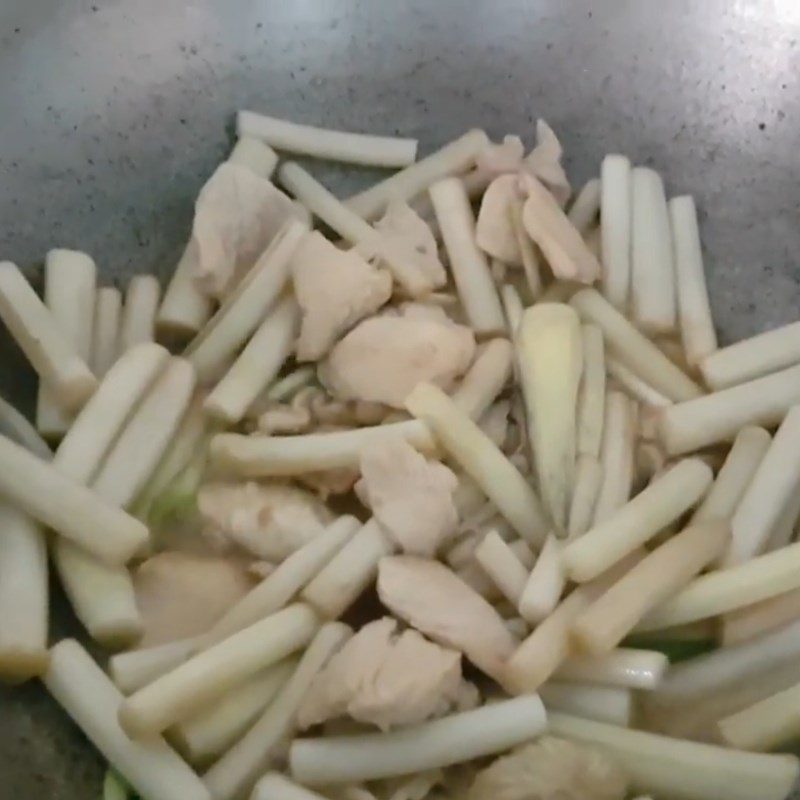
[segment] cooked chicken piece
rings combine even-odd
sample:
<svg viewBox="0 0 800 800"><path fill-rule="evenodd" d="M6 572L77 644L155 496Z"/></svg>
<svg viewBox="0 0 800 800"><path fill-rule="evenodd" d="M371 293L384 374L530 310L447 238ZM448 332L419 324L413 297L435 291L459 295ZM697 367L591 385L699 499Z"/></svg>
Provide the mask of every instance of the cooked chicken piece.
<svg viewBox="0 0 800 800"><path fill-rule="evenodd" d="M533 173L550 191L562 208L565 206L571 194L571 187L561 164L563 149L555 133L544 120L538 119L536 129L537 143L533 150L526 156L525 161L526 165Z"/></svg>
<svg viewBox="0 0 800 800"><path fill-rule="evenodd" d="M441 784L443 779L443 770L435 769L409 776L403 776L378 782L376 787L380 800L425 800L431 797L431 793L435 787Z"/></svg>
<svg viewBox="0 0 800 800"><path fill-rule="evenodd" d="M319 378L334 397L341 400L360 400L377 402L401 409L405 399L418 383L428 381L448 390L471 364L475 351L475 336L469 328L452 322L421 318L413 314L400 316L383 315L364 320L335 345L328 357L319 367Z"/></svg>
<svg viewBox="0 0 800 800"><path fill-rule="evenodd" d="M277 562L282 560L319 534L332 517L325 505L311 493L299 487L279 482L258 482L240 483L207 483L199 489L197 500L198 510L212 533L218 533L258 558Z"/></svg>
<svg viewBox="0 0 800 800"><path fill-rule="evenodd" d="M328 663L313 682L299 711L298 720L301 729L327 720L347 715L358 721L372 723L386 731L394 726L413 724L446 713L465 693L474 694L462 686L460 653L433 644L412 629L397 634L397 621L387 616L363 627Z"/></svg>
<svg viewBox="0 0 800 800"><path fill-rule="evenodd" d="M246 561L233 557L195 555L179 552L162 552L146 560L133 571L133 579L137 604L144 626L144 634L138 645L147 647L198 635L206 631L252 588L254 580L248 573Z"/></svg>
<svg viewBox="0 0 800 800"><path fill-rule="evenodd" d="M477 666L491 676L500 676L503 663L518 646L518 642L507 630L502 619L490 604L441 563L411 556L384 557L380 562L377 589L382 603L394 614L421 632L440 644L460 650Z"/></svg>
<svg viewBox="0 0 800 800"><path fill-rule="evenodd" d="M359 469L348 467L341 467L326 470L306 473L299 477L300 482L315 492L323 502L331 496L347 494L353 490L360 477Z"/></svg>
<svg viewBox="0 0 800 800"><path fill-rule="evenodd" d="M479 426L482 430L492 441L497 446L503 449L506 444L510 426L509 417L511 409L511 403L507 400L502 400L495 403L483 413L478 422Z"/></svg>
<svg viewBox="0 0 800 800"><path fill-rule="evenodd" d="M427 302L406 302L401 304L397 310L387 309L383 314L387 316L398 316L409 319L418 319L449 324L452 322L445 309L440 305Z"/></svg>
<svg viewBox="0 0 800 800"><path fill-rule="evenodd" d="M599 751L550 736L544 736L534 743L523 745L510 753L497 759L477 775L466 795L467 800L625 800L627 788L627 778L619 767Z"/></svg>
<svg viewBox="0 0 800 800"><path fill-rule="evenodd" d="M392 290L392 279L389 271L375 268L354 250L340 250L317 231L307 236L292 258L291 270L295 294L302 312L301 329L297 345L297 358L301 361L314 361L325 355L338 337L352 326L378 309L389 300Z"/></svg>
<svg viewBox="0 0 800 800"><path fill-rule="evenodd" d="M259 431L270 435L279 434L297 434L307 432L312 426L312 415L310 409L292 404L278 403L271 403L258 417L257 424Z"/></svg>
<svg viewBox="0 0 800 800"><path fill-rule="evenodd" d="M501 144L491 144L476 156L475 171L484 175L488 182L503 174L518 172L523 163L524 147L522 140L518 136L506 135Z"/></svg>
<svg viewBox="0 0 800 800"><path fill-rule="evenodd" d="M500 175L491 182L483 195L476 223L476 242L483 251L507 264L522 266L522 257L518 244L517 236L512 223L512 212L514 204L520 202L522 195L520 191L518 174L513 173Z"/></svg>
<svg viewBox="0 0 800 800"><path fill-rule="evenodd" d="M392 436L363 449L360 459L362 480L355 486L359 497L369 508L386 533L394 540L403 552L433 558L442 543L455 533L458 523L458 515L453 500L453 493L458 485L458 478L449 468L437 461L427 459L404 440Z"/></svg>
<svg viewBox="0 0 800 800"><path fill-rule="evenodd" d="M225 161L218 167L199 193L196 203L192 235L198 254L196 279L199 287L211 297L222 299L252 266L284 223L297 214L293 201L268 180L260 177L249 169Z"/></svg>
<svg viewBox="0 0 800 800"><path fill-rule="evenodd" d="M383 217L375 223L374 227L382 234L382 246L394 252L407 254L409 263L415 264L423 278L423 283L428 287L424 294L446 285L447 278L445 269L440 259L436 240L428 224L404 201L394 201L389 204Z"/></svg>

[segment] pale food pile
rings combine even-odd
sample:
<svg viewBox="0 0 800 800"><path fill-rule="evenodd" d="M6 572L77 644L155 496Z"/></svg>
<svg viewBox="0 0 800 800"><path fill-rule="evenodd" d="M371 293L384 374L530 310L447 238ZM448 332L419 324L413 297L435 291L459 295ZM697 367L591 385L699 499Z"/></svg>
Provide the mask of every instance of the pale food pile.
<svg viewBox="0 0 800 800"><path fill-rule="evenodd" d="M0 675L12 682L38 677L109 762L104 797L155 800L640 800L784 800L798 776L798 758L778 752L800 737L800 331L800 322L718 349L708 302L695 207L688 195L667 199L660 175L614 154L573 198L555 133L540 120L531 152L513 135L496 145L477 129L416 162L416 142L310 128L244 111L238 117L239 142L201 190L186 251L162 297L156 277L137 274L124 292L98 284L95 262L85 253L56 249L47 254L43 302L13 263L0 263L0 317L41 378L35 429L10 406L0 407ZM388 179L340 201L297 163L279 161L274 150L397 169ZM79 621L113 655L102 666L74 639L48 644L48 553Z"/></svg>

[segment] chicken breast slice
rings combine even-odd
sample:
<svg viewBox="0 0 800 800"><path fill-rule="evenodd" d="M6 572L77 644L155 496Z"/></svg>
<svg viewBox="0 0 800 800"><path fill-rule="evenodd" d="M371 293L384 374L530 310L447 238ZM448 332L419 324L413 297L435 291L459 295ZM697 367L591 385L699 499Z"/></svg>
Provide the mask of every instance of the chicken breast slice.
<svg viewBox="0 0 800 800"><path fill-rule="evenodd" d="M360 465L362 478L356 487L357 494L364 504L368 506L384 530L397 544L403 552L414 555L433 557L442 543L455 533L458 525L458 515L453 500L453 493L458 485L458 478L449 468L437 461L427 459L404 440L394 437L388 438L369 446L361 452Z"/></svg>
<svg viewBox="0 0 800 800"><path fill-rule="evenodd" d="M518 640L507 630L502 618L488 602L440 562L411 556L385 557L380 561L377 588L380 600L392 613L439 644L459 650L478 667L492 677L500 675L503 663L518 646Z"/></svg>
<svg viewBox="0 0 800 800"><path fill-rule="evenodd" d="M563 209L571 194L571 187L561 163L563 149L559 140L550 126L543 119L538 119L536 126L537 144L525 158L526 165L535 176L548 188Z"/></svg>
<svg viewBox="0 0 800 800"><path fill-rule="evenodd" d="M281 482L249 482L238 483L215 482L206 484L200 488L197 499L198 509L211 535L221 536L260 559L275 562L281 561L319 534L332 518L332 514L314 494L302 488Z"/></svg>
<svg viewBox="0 0 800 800"><path fill-rule="evenodd" d="M201 190L196 201L192 235L198 254L196 280L202 291L220 301L239 281L266 248L280 228L288 219L298 214L292 200L268 180L260 177L248 168L224 161L215 171Z"/></svg>
<svg viewBox="0 0 800 800"><path fill-rule="evenodd" d="M392 278L388 271L374 267L354 250L340 250L316 231L306 237L292 258L291 271L295 293L302 312L301 328L297 346L298 361L314 361L325 355L339 336L355 324L378 309L390 299L392 291Z"/></svg>
<svg viewBox="0 0 800 800"><path fill-rule="evenodd" d="M364 320L334 346L326 360L320 364L318 372L320 379L334 397L343 400L362 400L382 403L401 410L405 399L418 383L428 381L446 390L469 368L475 353L474 333L467 327L448 321L439 321L415 314L399 316L387 314Z"/></svg>
<svg viewBox="0 0 800 800"><path fill-rule="evenodd" d="M445 713L462 700L465 694L477 695L477 690L462 679L460 653L432 643L412 629L397 633L398 622L388 616L366 625L344 645L317 677L308 692L298 715L299 728L303 729L315 724L347 715L358 721L373 724L385 731L396 726L413 724Z"/></svg>

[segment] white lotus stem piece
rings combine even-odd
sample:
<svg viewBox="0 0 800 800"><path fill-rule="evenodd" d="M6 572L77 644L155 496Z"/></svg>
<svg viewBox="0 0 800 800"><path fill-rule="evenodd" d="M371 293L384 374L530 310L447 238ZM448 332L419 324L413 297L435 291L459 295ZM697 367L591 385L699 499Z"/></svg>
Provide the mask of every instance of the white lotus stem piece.
<svg viewBox="0 0 800 800"><path fill-rule="evenodd" d="M532 625L540 623L554 611L558 604L564 589L566 580L561 562L561 553L562 545L554 535L550 534L538 556L533 568L528 576L522 593L518 601L518 609L522 618Z"/></svg>
<svg viewBox="0 0 800 800"><path fill-rule="evenodd" d="M520 380L527 411L529 438L533 452L542 500L559 534L565 532L574 476L577 426L576 419L579 381L583 370L582 336L579 316L568 304L538 303L525 311L516 337Z"/></svg>
<svg viewBox="0 0 800 800"><path fill-rule="evenodd" d="M582 329L583 370L579 390L577 412L577 453L595 458L599 456L603 434L603 422L605 409L606 377L605 351L602 331L595 324L583 324Z"/></svg>
<svg viewBox="0 0 800 800"><path fill-rule="evenodd" d="M748 425L774 426L780 423L791 406L800 403L800 364L764 377L701 397L679 403L663 410L658 423L659 435L669 455L676 455L700 449L721 442L732 440L742 428Z"/></svg>
<svg viewBox="0 0 800 800"><path fill-rule="evenodd" d="M27 516L5 502L0 502L0 679L19 681L41 674L47 667L49 656L47 645L49 603L47 549L44 531Z"/></svg>
<svg viewBox="0 0 800 800"><path fill-rule="evenodd" d="M621 310L626 308L630 290L631 268L630 258L631 244L632 195L631 186L631 165L629 159L623 155L611 154L604 158L601 167L601 237L602 262L604 266L603 283L603 294L614 307Z"/></svg>
<svg viewBox="0 0 800 800"><path fill-rule="evenodd" d="M89 364L92 336L93 314L96 286L96 267L94 261L85 253L67 250L52 250L47 253L45 261L44 301L65 336L73 343L80 358ZM59 404L45 383L40 381L36 413L37 430L47 439L60 439L69 427L72 415Z"/></svg>
<svg viewBox="0 0 800 800"><path fill-rule="evenodd" d="M542 733L546 727L546 712L537 694L501 701L472 710L390 732L294 740L290 748L289 760L291 773L296 780L309 785L352 783L404 775L446 766L505 751Z"/></svg>
<svg viewBox="0 0 800 800"><path fill-rule="evenodd" d="M161 676L126 699L120 708L120 722L125 730L138 737L146 737L164 730L173 724L187 718L199 707L220 697L229 689L263 669L277 663L308 643L319 628L319 621L315 613L305 604L294 604L254 624L191 658L170 672Z"/></svg>
<svg viewBox="0 0 800 800"><path fill-rule="evenodd" d="M53 455L52 449L44 440L29 420L10 403L0 396L0 432L19 444L25 447L43 460L48 461L52 459Z"/></svg>
<svg viewBox="0 0 800 800"><path fill-rule="evenodd" d="M672 405L672 401L649 385L619 360L610 358L605 361L608 373L631 398L640 402L644 405L656 408L661 408Z"/></svg>
<svg viewBox="0 0 800 800"><path fill-rule="evenodd" d="M514 285L510 283L505 283L500 286L500 295L508 329L510 335L514 336L521 321L524 307L518 291Z"/></svg>
<svg viewBox="0 0 800 800"><path fill-rule="evenodd" d="M548 525L538 497L520 472L467 415L463 413L445 393L431 384L420 383L407 398L405 404L410 413L431 427L441 445L476 482L523 539L536 546L542 545Z"/></svg>
<svg viewBox="0 0 800 800"><path fill-rule="evenodd" d="M291 220L283 226L246 276L234 289L209 321L189 344L184 354L194 366L201 382L206 382L215 378L257 328L284 289L289 279L290 261L298 245L309 228L297 220Z"/></svg>
<svg viewBox="0 0 800 800"><path fill-rule="evenodd" d="M600 457L600 463L603 477L594 507L593 520L594 525L600 524L628 502L633 486L635 463L634 449L636 440L636 406L624 393L612 390L608 390L606 396L604 407L603 436Z"/></svg>
<svg viewBox="0 0 800 800"><path fill-rule="evenodd" d="M717 339L711 312L705 276L696 210L693 197L686 195L672 198L668 204L672 235L674 262L677 283L678 313L683 348L690 366L696 366L717 349Z"/></svg>
<svg viewBox="0 0 800 800"><path fill-rule="evenodd" d="M203 780L215 800L231 800L246 794L259 778L269 767L275 750L294 730L297 712L312 682L334 653L338 651L352 634L352 630L342 623L332 622L322 626L302 656L294 673L248 732L205 773Z"/></svg>
<svg viewBox="0 0 800 800"><path fill-rule="evenodd" d="M529 571L520 560L511 548L500 536L496 531L490 531L474 551L474 558L481 567L496 585L507 600L516 607L523 593L529 575Z"/></svg>
<svg viewBox="0 0 800 800"><path fill-rule="evenodd" d="M36 294L18 268L10 262L0 262L0 317L42 381L47 384L55 400L68 411L78 410L96 390L97 382L84 359L80 356L76 345L64 334L58 321Z"/></svg>
<svg viewBox="0 0 800 800"><path fill-rule="evenodd" d="M432 454L436 448L433 436L425 424L413 419L401 422L350 430L291 436L270 436L230 434L218 434L211 439L210 454L212 462L239 475L252 477L289 476L342 467L358 467L361 451L371 443L389 437L400 437L423 453Z"/></svg>
<svg viewBox="0 0 800 800"><path fill-rule="evenodd" d="M501 304L491 274L486 256L477 246L475 239L475 220L464 185L459 178L445 178L429 186L429 193L449 259L450 267L462 305L472 328L480 335L487 336L497 335L505 330L505 321Z"/></svg>
<svg viewBox="0 0 800 800"><path fill-rule="evenodd" d="M677 519L703 496L713 480L712 470L698 458L682 460L655 480L638 495L604 521L595 526L579 539L566 545L563 554L563 562L568 575L574 580L584 582L598 576L623 557L647 542L667 525Z"/></svg>
<svg viewBox="0 0 800 800"><path fill-rule="evenodd" d="M200 290L195 279L198 269L198 251L195 243L191 240L186 246L168 284L156 316L156 327L159 335L177 336L185 340L199 333L211 317L213 309L212 300Z"/></svg>
<svg viewBox="0 0 800 800"><path fill-rule="evenodd" d="M585 183L570 206L567 216L578 231L584 235L597 219L600 208L602 190L600 178L592 178Z"/></svg>
<svg viewBox="0 0 800 800"><path fill-rule="evenodd" d="M769 633L800 618L800 589L796 589L740 609L724 616L721 631L721 643L726 647L748 641L763 634Z"/></svg>
<svg viewBox="0 0 800 800"><path fill-rule="evenodd" d="M575 474L575 481L568 520L567 532L569 540L583 535L591 526L594 516L595 508L603 482L603 468L596 458L586 455L580 455L577 460Z"/></svg>
<svg viewBox="0 0 800 800"><path fill-rule="evenodd" d="M335 161L385 167L404 167L416 162L417 140L340 131L301 124L242 109L237 115L237 134L262 140L276 149Z"/></svg>
<svg viewBox="0 0 800 800"><path fill-rule="evenodd" d="M270 179L279 161L278 154L265 142L258 138L241 133L227 160L230 163L246 167L260 177Z"/></svg>
<svg viewBox="0 0 800 800"><path fill-rule="evenodd" d="M159 735L140 741L129 738L118 722L118 711L124 699L119 691L80 645L75 640L64 640L52 648L49 669L42 679L46 688L119 774L142 796L170 800L211 800L211 795L197 776Z"/></svg>
<svg viewBox="0 0 800 800"><path fill-rule="evenodd" d="M636 790L651 793L656 797L668 797L680 800L786 800L800 770L796 756L754 754L637 731L554 712L548 716L549 733L596 747L607 753L628 775Z"/></svg>
<svg viewBox="0 0 800 800"><path fill-rule="evenodd" d="M280 773L274 772L268 772L258 781L249 800L299 800L327 800L323 796L296 783ZM365 800L366 796L361 800Z"/></svg>
<svg viewBox="0 0 800 800"><path fill-rule="evenodd" d="M125 295L120 324L119 337L119 352L123 353L133 346L145 342L153 341L155 337L155 322L160 296L160 286L156 277L148 274L134 275L129 282Z"/></svg>
<svg viewBox="0 0 800 800"><path fill-rule="evenodd" d="M607 351L656 390L676 403L700 397L704 392L654 344L639 331L607 300L594 289L587 288L579 291L571 297L570 303L579 313L584 321L596 324L603 332Z"/></svg>
<svg viewBox="0 0 800 800"><path fill-rule="evenodd" d="M556 679L567 681L588 681L604 685L651 691L660 686L669 667L669 661L663 653L642 649L620 647L598 656L575 656L565 659L554 673Z"/></svg>
<svg viewBox="0 0 800 800"><path fill-rule="evenodd" d="M368 220L372 220L380 216L391 200L403 200L408 201L426 191L429 186L438 180L447 176L461 174L474 165L477 155L491 143L484 131L475 129L470 131L428 156L348 199L345 204L358 214Z"/></svg>
<svg viewBox="0 0 800 800"><path fill-rule="evenodd" d="M514 353L513 346L509 340L502 338L495 338L487 342L479 350L478 354L457 388L451 395L453 402L473 420L478 420L494 402L502 391L512 374Z"/></svg>
<svg viewBox="0 0 800 800"><path fill-rule="evenodd" d="M120 290L114 287L98 287L96 291L93 319L91 352L89 361L91 369L97 378L101 380L116 360L118 353L119 332L122 306L122 296Z"/></svg>
<svg viewBox="0 0 800 800"><path fill-rule="evenodd" d="M630 689L589 683L547 681L538 692L548 711L555 711L569 714L579 717L624 727L630 726L633 714L633 693Z"/></svg>
<svg viewBox="0 0 800 800"><path fill-rule="evenodd" d="M676 326L676 281L673 259L670 224L663 181L656 171L645 167L636 167L632 170L631 183L631 306L633 319L639 328L651 334L672 332Z"/></svg>
<svg viewBox="0 0 800 800"><path fill-rule="evenodd" d="M130 694L152 682L157 678L175 668L196 651L200 640L198 636L144 648L127 651L113 655L108 661L108 671L116 686L125 694Z"/></svg>

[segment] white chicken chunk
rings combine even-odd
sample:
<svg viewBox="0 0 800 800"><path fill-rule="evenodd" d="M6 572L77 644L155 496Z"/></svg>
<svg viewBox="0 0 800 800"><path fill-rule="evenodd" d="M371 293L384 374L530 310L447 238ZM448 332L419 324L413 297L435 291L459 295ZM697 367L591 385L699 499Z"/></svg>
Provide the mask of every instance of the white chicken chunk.
<svg viewBox="0 0 800 800"><path fill-rule="evenodd" d="M133 571L133 580L137 604L145 629L139 646L147 647L174 641L204 633L253 587L253 581L243 560L231 557L197 555L180 552L162 552L146 560Z"/></svg>
<svg viewBox="0 0 800 800"><path fill-rule="evenodd" d="M466 795L466 800L624 800L628 786L626 777L619 767L599 751L561 739L546 736L533 743L521 746L508 755L500 757L477 775Z"/></svg>
<svg viewBox="0 0 800 800"><path fill-rule="evenodd" d="M524 146L520 137L512 135L506 135L501 144L491 144L476 156L475 171L485 176L487 183L500 175L508 173L517 173L522 166L524 151Z"/></svg>
<svg viewBox="0 0 800 800"><path fill-rule="evenodd" d="M492 677L501 675L503 664L518 646L518 641L509 633L501 617L489 603L440 562L409 556L385 557L380 561L377 588L380 601L396 616L440 644L460 650L478 667Z"/></svg>
<svg viewBox="0 0 800 800"><path fill-rule="evenodd" d="M571 187L561 163L563 149L555 133L544 120L538 119L536 129L537 143L533 150L526 156L525 161L526 165L530 170L551 192L563 209L571 194Z"/></svg>
<svg viewBox="0 0 800 800"><path fill-rule="evenodd" d="M360 456L361 480L356 488L359 498L368 506L383 529L406 554L433 557L441 544L455 532L458 524L458 515L453 500L453 493L458 485L458 478L449 468L439 462L427 459L404 440L396 437L388 437L365 448Z"/></svg>
<svg viewBox="0 0 800 800"><path fill-rule="evenodd" d="M520 203L522 198L517 174L503 174L491 181L483 195L476 223L476 242L483 251L506 264L521 266L522 257L512 219L514 205Z"/></svg>
<svg viewBox="0 0 800 800"><path fill-rule="evenodd" d="M328 357L319 367L319 378L335 398L343 400L361 400L377 402L400 409L409 393L421 382L430 382L447 391L468 368L475 354L475 336L469 328L446 320L438 321L413 315L396 316L387 314L364 320L335 345Z"/></svg>
<svg viewBox="0 0 800 800"><path fill-rule="evenodd" d="M392 278L388 271L374 267L354 250L340 250L317 231L307 236L292 258L291 271L295 293L302 312L301 328L297 346L297 358L301 361L314 361L325 355L339 336L355 324L375 311L388 301L392 292Z"/></svg>
<svg viewBox="0 0 800 800"><path fill-rule="evenodd" d="M334 655L312 684L299 711L298 722L301 729L332 719L347 715L358 721L374 724L385 731L395 726L414 724L445 713L458 703L465 691L474 694L462 687L461 656L457 651L438 646L411 629L397 633L397 621L388 616L366 625Z"/></svg>
<svg viewBox="0 0 800 800"><path fill-rule="evenodd" d="M223 537L260 559L275 562L281 561L319 534L333 517L325 505L312 493L298 487L279 482L250 482L239 483L208 483L200 488L197 499L198 509L211 534Z"/></svg>
<svg viewBox="0 0 800 800"><path fill-rule="evenodd" d="M218 167L199 193L196 203L192 235L198 254L196 280L202 291L217 299L222 299L255 262L284 223L298 214L293 201L273 184L243 166L225 162Z"/></svg>

